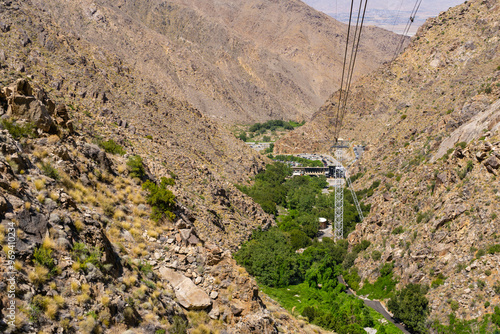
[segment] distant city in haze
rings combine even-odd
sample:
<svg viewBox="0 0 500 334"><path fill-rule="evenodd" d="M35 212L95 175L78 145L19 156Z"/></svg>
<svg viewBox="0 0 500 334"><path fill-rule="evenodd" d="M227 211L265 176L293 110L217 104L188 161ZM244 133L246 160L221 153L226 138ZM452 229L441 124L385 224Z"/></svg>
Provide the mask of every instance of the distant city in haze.
<svg viewBox="0 0 500 334"><path fill-rule="evenodd" d="M368 25L373 25L401 34L404 30L416 1L392 0L373 0L368 2L364 23ZM430 1L423 0L407 35L414 35L419 27L425 22L427 18L436 16L441 12L449 8L465 2L465 0L438 0ZM338 20L345 23L349 23L349 15L351 2L347 0L301 0L317 10L321 11ZM359 0L354 3L356 16L359 8Z"/></svg>

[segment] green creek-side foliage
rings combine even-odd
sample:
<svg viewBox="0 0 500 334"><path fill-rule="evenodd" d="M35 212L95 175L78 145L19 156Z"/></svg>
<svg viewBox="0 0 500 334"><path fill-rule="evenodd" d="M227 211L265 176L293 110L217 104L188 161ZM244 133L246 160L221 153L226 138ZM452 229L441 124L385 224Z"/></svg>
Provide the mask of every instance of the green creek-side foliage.
<svg viewBox="0 0 500 334"><path fill-rule="evenodd" d="M240 189L252 197L266 212L274 214L280 213L277 220L279 225L266 231L255 230L251 238L235 255L235 259L262 284L265 292L279 300L285 307L301 314L313 323L340 333L365 333L362 327L373 327L378 329L380 333L399 333L395 326L375 321L380 315L365 306L362 301L344 293L345 286L340 283L337 277L352 267L358 253L364 250L371 244L365 240L348 252L348 241L342 240L336 243L328 237L321 242L316 239L319 230L318 217L324 217L333 220L333 195L322 194L321 190L327 186L326 177L297 176L290 179L291 169L282 163L274 163L267 166L266 170L257 175L253 187L241 186ZM345 192L345 233L352 231L359 219L349 192ZM360 204L366 215L370 207ZM302 253L295 253L300 248L306 248ZM296 299L300 294L300 302Z"/></svg>
<svg viewBox="0 0 500 334"><path fill-rule="evenodd" d="M429 309L427 295L428 287L415 284L411 284L396 290L398 279L393 273L394 262L380 263L378 278L372 284L366 280L362 282L354 263L358 255L370 246L370 241L363 240L348 251L348 243L345 239L337 242L325 237L320 243L316 238L319 230L318 217L333 219L333 195L321 194L327 183L324 177L297 176L290 179L291 171L287 165L276 162L266 166L266 170L256 175L253 186L239 186L240 190L252 197L266 212L277 215L277 226L265 231L255 229L250 240L242 245L239 251L234 254L235 259L259 282L264 292L279 301L281 305L293 313L302 315L312 323L341 334L365 333L363 327L373 327L380 333L402 333L399 329L391 323L380 321L383 317L378 313L364 305L362 301L345 293L346 287L338 281L338 276L342 275L349 287L360 295L368 296L372 299L388 299L388 308L396 317L404 322L413 333L428 333L430 326L440 334L491 333L500 334L500 308L496 307L493 315L486 315L483 320L458 320L453 312L448 325L428 321ZM351 232L359 221L350 191L344 190L344 236ZM357 192L358 200L371 196L381 181L375 180L370 187ZM374 251L369 255L377 262L382 257L379 251ZM362 209L366 215L371 208L360 203ZM358 174L350 179L354 180L362 175ZM496 252L495 246L488 251ZM304 251L296 253L299 248Z"/></svg>
<svg viewBox="0 0 500 334"><path fill-rule="evenodd" d="M274 156L270 155L271 156L267 156L274 160L282 162L295 162L305 167L323 167L323 165L322 161L318 160L312 160L295 156L291 155L278 155Z"/></svg>

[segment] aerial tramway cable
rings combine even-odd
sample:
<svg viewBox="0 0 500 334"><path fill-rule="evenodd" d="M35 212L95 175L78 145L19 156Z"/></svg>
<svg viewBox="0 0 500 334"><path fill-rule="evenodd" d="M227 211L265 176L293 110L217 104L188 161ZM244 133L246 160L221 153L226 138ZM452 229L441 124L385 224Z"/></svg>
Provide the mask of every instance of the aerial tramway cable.
<svg viewBox="0 0 500 334"><path fill-rule="evenodd" d="M413 8L404 30L402 34L394 55L393 60L395 59L402 50L403 44L404 44L404 40L411 26L415 19L417 13L421 4L422 0L416 0Z"/></svg>
<svg viewBox="0 0 500 334"><path fill-rule="evenodd" d="M346 73L346 66L349 48L349 41L351 33L351 26L354 1L351 1L351 6L349 22L343 66L341 82L341 87L339 91L339 98L337 108L335 123L334 136L336 141L338 140L341 126L342 126L342 122L346 112L347 100L349 94L354 68L358 50L367 4L367 0L359 0L360 1L356 24L354 31L354 36L352 39L352 48L349 57L350 58L348 67ZM344 80L345 82L345 93L344 90ZM363 9L363 14L361 15L362 7ZM361 22L359 21L361 16Z"/></svg>
<svg viewBox="0 0 500 334"><path fill-rule="evenodd" d="M399 20L399 16L402 8L403 2L405 0L401 0L399 7L392 25L392 30L390 30L394 32L395 29L394 29L396 25L398 20Z"/></svg>
<svg viewBox="0 0 500 334"><path fill-rule="evenodd" d="M351 25L353 13L354 0L351 0L351 4L348 29L345 48L340 89L335 121L334 135L335 141L334 147L336 148L338 163L336 167L335 184L335 189L334 232L334 236L336 241L343 239L343 211L344 201L342 181L337 174L338 172L342 173L346 176L343 172L342 161L343 151L345 143L339 140L339 135L342 124L347 108L347 103L355 65L363 25L367 6L367 0L359 0L359 8L357 16L356 25L354 29L354 35L352 39L352 46L349 58L349 62L346 73L346 65L348 56L350 35L351 35ZM345 79L345 94L344 91L344 77ZM360 14L363 7L363 14ZM360 215L362 221L362 211Z"/></svg>
<svg viewBox="0 0 500 334"><path fill-rule="evenodd" d="M341 115L340 124L342 124L345 115L347 110L347 100L349 95L350 89L351 84L354 71L354 67L359 47L360 39L367 5L367 1L365 1L363 10L363 14L361 19L361 23L359 27L359 32L357 36L357 42L355 34L355 40L356 46L353 45L352 54L351 52L350 73L348 78L346 94L344 98L343 111ZM361 0L358 16L358 21L359 23L359 18L361 11L362 2Z"/></svg>
<svg viewBox="0 0 500 334"><path fill-rule="evenodd" d="M338 124L340 117L340 107L342 99L342 95L343 87L344 82L345 68L347 57L349 42L350 33L351 27L351 23L353 10L354 0L351 0L350 14L349 18L348 29L346 39L346 45L344 53L344 57L343 64L341 80L341 85L339 93L339 98L336 116L335 121L335 132L336 132L337 127L338 129ZM335 134L336 141L338 137L336 133Z"/></svg>

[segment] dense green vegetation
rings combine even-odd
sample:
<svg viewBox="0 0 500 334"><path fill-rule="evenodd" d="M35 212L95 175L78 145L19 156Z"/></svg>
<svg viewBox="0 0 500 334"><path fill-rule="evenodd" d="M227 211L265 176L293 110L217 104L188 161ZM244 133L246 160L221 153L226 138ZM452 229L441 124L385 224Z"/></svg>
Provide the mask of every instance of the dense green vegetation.
<svg viewBox="0 0 500 334"><path fill-rule="evenodd" d="M56 263L52 254L52 249L47 248L43 246L39 246L41 247L35 248L33 255L33 259L35 263L48 269L49 271L48 273L49 277L57 273L59 269L58 267L57 269Z"/></svg>
<svg viewBox="0 0 500 334"><path fill-rule="evenodd" d="M365 280L362 289L358 290L358 294L362 295L367 296L371 299L385 299L393 296L393 292L397 283L397 279L393 278L393 273L394 263L384 263L380 269L380 275L374 283L372 284Z"/></svg>
<svg viewBox="0 0 500 334"><path fill-rule="evenodd" d="M437 320L432 324L432 328L439 334L468 334L472 333L485 334L500 334L500 308L496 307L494 315L486 314L480 322L476 319L470 320L463 320L457 319L455 314L451 313L449 316L449 325L445 325L441 324Z"/></svg>
<svg viewBox="0 0 500 334"><path fill-rule="evenodd" d="M102 139L97 139L97 142L98 146L105 150L108 153L122 155L126 154L126 152L122 146L117 143L112 139L110 139L106 141L100 140Z"/></svg>
<svg viewBox="0 0 500 334"><path fill-rule="evenodd" d="M271 159L281 162L296 162L300 164L305 167L322 167L324 166L321 160L311 160L291 155L278 155L276 156L270 156Z"/></svg>
<svg viewBox="0 0 500 334"><path fill-rule="evenodd" d="M309 322L316 324L322 327L335 330L338 333L367 333L361 328L366 327L371 327L377 329L377 333L397 334L401 332L391 323L382 324L379 320L383 318L380 314L369 308L363 305L362 301L342 292L344 286L340 284L334 289L327 290L312 288L306 283L280 288L262 287L263 292L264 292L280 302L280 304L295 315L299 314L307 318Z"/></svg>
<svg viewBox="0 0 500 334"><path fill-rule="evenodd" d="M52 178L56 180L59 180L60 178L59 172L48 162L42 161L40 167L43 173L47 176Z"/></svg>
<svg viewBox="0 0 500 334"><path fill-rule="evenodd" d="M131 177L134 178L144 179L146 175L146 171L145 170L142 159L139 155L133 155L128 158L127 163L127 167L129 171Z"/></svg>
<svg viewBox="0 0 500 334"><path fill-rule="evenodd" d="M276 132L290 131L306 123L304 122L299 123L292 121L275 120L271 120L263 123L256 123L235 131L235 136L243 141L247 141L251 139L255 140L260 137L260 141L267 142L279 139L280 134Z"/></svg>
<svg viewBox="0 0 500 334"><path fill-rule="evenodd" d="M364 305L362 301L344 293L345 286L339 283L337 277L350 267L357 255L356 251L361 251L368 248L369 242L363 242L355 246L350 254L347 248L348 244L344 239L336 243L328 238L323 238L323 242L308 239L306 235L302 235L302 241L306 241L309 245L301 255L293 250L299 245L294 245L293 234L285 232L278 227L274 227L267 231L255 231L250 241L244 244L235 255L236 260L246 268L250 274L254 275L263 286L263 291L275 298L285 307L289 310L293 309L305 317L311 322L327 329L334 330L339 333L364 333L363 327L373 327L378 329L380 333L400 333L395 326L388 324L383 325L374 319L381 316Z"/></svg>
<svg viewBox="0 0 500 334"><path fill-rule="evenodd" d="M102 270L105 268L101 261L102 252L99 248L95 247L89 247L83 243L77 241L73 246L72 253L71 251L71 256L74 261L79 264L79 268L84 271L87 271L87 266L89 263Z"/></svg>
<svg viewBox="0 0 500 334"><path fill-rule="evenodd" d="M0 119L0 124L11 134L14 139L19 140L24 137L25 138L29 137L32 138L36 137L36 126L32 123L28 122L20 125L17 124L13 121L5 119L1 120Z"/></svg>
<svg viewBox="0 0 500 334"><path fill-rule="evenodd" d="M175 185L175 180L172 178L161 177L159 184L147 179L142 185L142 189L148 191L146 198L147 203L151 205L152 211L151 216L150 216L153 221L158 222L163 218L167 218L171 220L175 219L175 215L173 212L176 206L175 195L166 187ZM142 158L138 155L133 155L128 158L127 163L127 167L131 176L131 177L143 180L147 177ZM175 177L175 173L171 176Z"/></svg>
<svg viewBox="0 0 500 334"><path fill-rule="evenodd" d="M427 293L428 287L417 284L408 284L406 287L396 292L394 296L388 301L388 309L393 313L394 317L404 322L412 333L426 333L427 331L425 324L429 311L428 306L429 303L425 295Z"/></svg>
<svg viewBox="0 0 500 334"><path fill-rule="evenodd" d="M233 256L263 286L264 291L274 297L289 309L293 308L313 323L339 333L364 333L363 327L373 327L378 329L380 333L399 333L397 327L387 324L383 325L374 319L381 316L365 306L362 301L344 293L345 286L338 281L338 276L342 274L359 283L359 277L353 265L358 253L364 251L370 246L370 242L364 240L348 251L348 242L344 240L336 242L329 238L323 238L321 243L317 240L319 216L333 220L333 195L324 195L321 191L327 184L325 177L296 176L290 179L291 170L284 164L276 162L267 166L266 170L258 174L252 186L240 186L239 188L251 196L268 212L276 214L280 212L277 220L278 226L265 231L255 229L250 240L241 247ZM349 233L359 221L350 192L345 191L345 234ZM389 269L383 268L384 277L392 277L392 263ZM366 215L370 208L361 204ZM301 254L295 251L305 248Z"/></svg>
<svg viewBox="0 0 500 334"><path fill-rule="evenodd" d="M389 299L388 308L397 318L404 322L413 333L427 333L430 324L426 322L429 313L427 295L428 287L410 283L397 292L395 288L398 278L393 274L394 263L381 263L377 280L371 283L366 280L362 283L354 263L359 253L364 252L370 245L369 241L363 240L348 250L348 243L344 240L335 242L329 238L323 238L322 242L317 241L319 216L333 220L333 196L320 193L327 183L324 177L301 176L290 178L291 170L286 164L276 162L266 166L266 170L256 175L253 186L237 186L249 195L269 213L278 214L277 226L266 231L258 230L254 231L250 240L244 244L234 256L261 285L263 291L277 300L286 308L293 313L302 315L312 323L339 333L364 333L363 327L374 327L381 333L400 333L399 329L391 324L383 324L377 320L382 316L364 305L360 300L344 293L345 286L337 280L341 274L350 288L372 299ZM450 315L450 325L443 325L436 322L431 326L439 333L472 333L473 327L477 333L491 333L500 334L500 308L496 307L493 316L487 315L481 322L476 320L466 321L457 320L454 314ZM344 191L344 236L351 232L359 221L350 191ZM380 186L380 181L375 180L369 188L357 192L357 196L362 199L371 196L376 188ZM375 250L363 256L370 256L376 261L380 260L381 253ZM486 250L492 254L499 252L499 245L492 245ZM369 213L370 207L361 204L362 210ZM302 253L296 253L297 249L303 249ZM356 179L360 174L350 179Z"/></svg>
<svg viewBox="0 0 500 334"><path fill-rule="evenodd" d="M281 120L271 120L264 123L256 123L250 126L249 131L248 129L249 132L258 133L263 133L269 130L270 131L274 131L281 128L285 130L293 130L293 129L302 125L306 123L305 122L299 123L291 121L289 122Z"/></svg>
<svg viewBox="0 0 500 334"><path fill-rule="evenodd" d="M151 219L155 221L155 222L159 222L163 217L167 217L171 220L175 219L175 215L172 211L174 210L176 205L175 200L175 196L167 187L175 184L174 179L162 177L159 186L155 183L148 180L142 186L142 188L148 191L147 197L147 203L150 204L152 208Z"/></svg>
<svg viewBox="0 0 500 334"><path fill-rule="evenodd" d="M328 185L325 177L297 176L290 178L292 171L288 166L282 163L276 162L266 166L266 170L256 175L254 184L250 186L237 186L240 190L253 198L262 208L266 212L272 214L278 214L278 207L282 207L287 209L286 213L278 217L278 223L282 231L289 232L295 229L305 232L309 238L314 238L318 231L318 218L323 217L333 221L334 212L333 210L334 194L324 195L320 191ZM360 222L351 193L345 188L344 195L344 234L346 235L352 231L357 223ZM369 213L370 207L360 203L362 209L365 214ZM363 190L363 196L370 196Z"/></svg>

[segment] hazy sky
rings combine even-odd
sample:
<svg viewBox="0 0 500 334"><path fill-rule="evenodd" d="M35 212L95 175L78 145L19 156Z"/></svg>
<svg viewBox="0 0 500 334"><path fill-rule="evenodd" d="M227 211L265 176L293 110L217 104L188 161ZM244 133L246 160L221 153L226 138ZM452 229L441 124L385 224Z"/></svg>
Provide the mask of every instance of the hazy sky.
<svg viewBox="0 0 500 334"><path fill-rule="evenodd" d="M366 24L379 26L398 33L402 33L412 10L415 4L415 0L369 0L367 6L367 12L365 16L365 20ZM422 2L415 19L411 26L409 34L413 35L419 26L424 23L427 18L432 16L436 16L441 12L449 8L464 2L464 0L422 0ZM348 23L351 1L347 0L301 0L312 7L329 15L343 22ZM357 14L357 8L359 8L359 0L355 0L354 5Z"/></svg>

